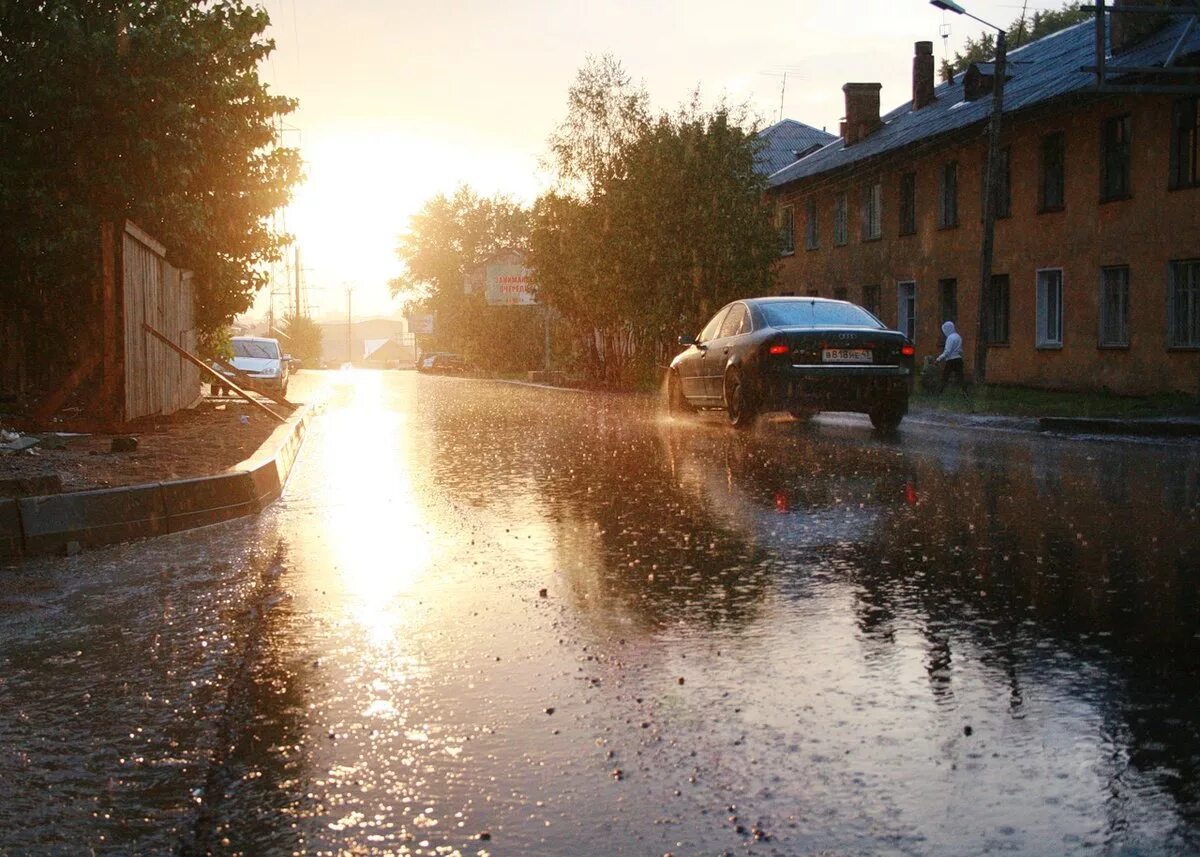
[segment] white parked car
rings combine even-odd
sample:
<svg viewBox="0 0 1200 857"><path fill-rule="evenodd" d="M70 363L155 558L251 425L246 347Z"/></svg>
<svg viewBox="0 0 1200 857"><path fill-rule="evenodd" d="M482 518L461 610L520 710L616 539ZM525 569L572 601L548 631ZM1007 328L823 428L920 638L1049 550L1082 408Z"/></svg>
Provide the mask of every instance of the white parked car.
<svg viewBox="0 0 1200 857"><path fill-rule="evenodd" d="M233 337L231 341L233 356L229 363L242 372L254 379L256 385L286 395L290 373L290 357L283 354L278 339L263 337ZM234 375L215 363L212 367L223 375L237 381ZM213 395L220 395L226 388L214 381L212 385Z"/></svg>

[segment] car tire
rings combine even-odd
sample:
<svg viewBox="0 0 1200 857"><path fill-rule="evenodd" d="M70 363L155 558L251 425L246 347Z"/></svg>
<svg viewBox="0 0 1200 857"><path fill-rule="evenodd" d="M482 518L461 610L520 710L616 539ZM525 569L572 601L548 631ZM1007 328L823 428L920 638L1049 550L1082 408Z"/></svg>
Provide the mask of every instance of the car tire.
<svg viewBox="0 0 1200 857"><path fill-rule="evenodd" d="M737 369L731 369L726 373L724 388L724 395L729 424L738 429L743 430L751 427L757 415L757 405L751 389Z"/></svg>
<svg viewBox="0 0 1200 857"><path fill-rule="evenodd" d="M872 405L868 412L869 417L874 428L881 433L891 433L896 431L907 411L907 397L885 399Z"/></svg>
<svg viewBox="0 0 1200 857"><path fill-rule="evenodd" d="M668 387L667 396L668 412L672 414L681 414L693 412L694 408L687 400L682 391L682 384L677 371L671 371L668 375Z"/></svg>

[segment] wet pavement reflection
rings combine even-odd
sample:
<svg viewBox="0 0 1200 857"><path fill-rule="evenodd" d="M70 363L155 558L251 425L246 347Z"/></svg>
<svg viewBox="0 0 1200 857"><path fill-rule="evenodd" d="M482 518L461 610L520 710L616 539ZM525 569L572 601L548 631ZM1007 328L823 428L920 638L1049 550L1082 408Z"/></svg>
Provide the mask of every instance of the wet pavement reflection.
<svg viewBox="0 0 1200 857"><path fill-rule="evenodd" d="M347 372L329 376L329 400L312 426L284 498L261 517L153 542L6 568L0 603L0 853L629 855L690 854L1175 854L1200 852L1200 451L1189 445L1087 443L906 425L894 439L878 438L860 418L766 419L750 434L733 433L714 417L667 418L648 400L399 373Z"/></svg>

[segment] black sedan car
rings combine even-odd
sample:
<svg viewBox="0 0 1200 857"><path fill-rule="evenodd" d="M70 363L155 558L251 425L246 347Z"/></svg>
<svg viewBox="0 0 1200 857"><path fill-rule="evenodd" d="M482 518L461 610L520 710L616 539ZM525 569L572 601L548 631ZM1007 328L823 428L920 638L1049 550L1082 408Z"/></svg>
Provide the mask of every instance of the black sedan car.
<svg viewBox="0 0 1200 857"><path fill-rule="evenodd" d="M680 337L680 344L689 346L671 362L668 377L669 407L676 412L708 407L726 409L730 423L740 429L750 426L759 412L785 410L802 419L821 410L866 412L877 430L894 431L906 413L914 366L914 346L903 333L889 329L867 310L845 301L808 297L766 297L736 301L722 308L696 337Z"/></svg>

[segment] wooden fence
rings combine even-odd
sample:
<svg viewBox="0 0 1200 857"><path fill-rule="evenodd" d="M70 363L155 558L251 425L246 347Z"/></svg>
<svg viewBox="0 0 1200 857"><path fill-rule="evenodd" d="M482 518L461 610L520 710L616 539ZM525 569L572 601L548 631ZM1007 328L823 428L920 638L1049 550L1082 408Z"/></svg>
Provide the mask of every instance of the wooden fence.
<svg viewBox="0 0 1200 857"><path fill-rule="evenodd" d="M200 395L200 371L143 330L146 322L187 352L195 353L194 290L190 272L180 271L166 262L166 248L128 221L120 238L120 285L118 289L123 319L123 420L128 421L155 414L168 414L191 405Z"/></svg>

